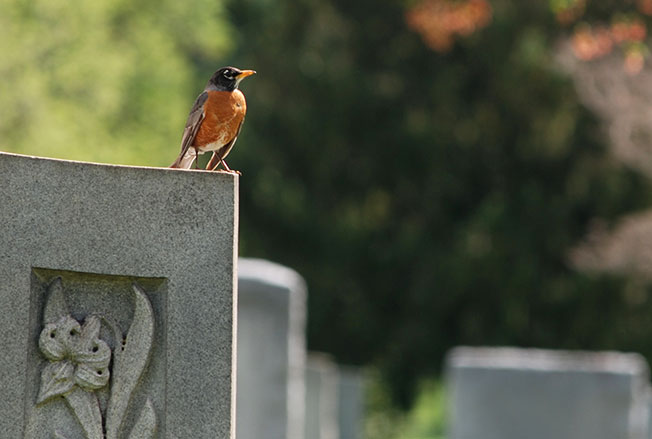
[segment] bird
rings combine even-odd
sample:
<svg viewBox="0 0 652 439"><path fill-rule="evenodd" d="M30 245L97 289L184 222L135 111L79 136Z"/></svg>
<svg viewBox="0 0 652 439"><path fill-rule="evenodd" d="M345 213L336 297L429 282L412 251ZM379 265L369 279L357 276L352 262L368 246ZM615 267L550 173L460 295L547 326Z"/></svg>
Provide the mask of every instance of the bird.
<svg viewBox="0 0 652 439"><path fill-rule="evenodd" d="M226 172L240 173L230 169L224 160L233 147L241 130L247 109L244 95L238 88L240 83L243 79L257 73L253 70L243 70L230 66L219 68L211 77L203 91L196 99L190 111L181 140L181 150L178 157L170 167L188 169L195 163L196 169L198 156L208 151L214 152L206 167L207 170L215 171L221 163Z"/></svg>

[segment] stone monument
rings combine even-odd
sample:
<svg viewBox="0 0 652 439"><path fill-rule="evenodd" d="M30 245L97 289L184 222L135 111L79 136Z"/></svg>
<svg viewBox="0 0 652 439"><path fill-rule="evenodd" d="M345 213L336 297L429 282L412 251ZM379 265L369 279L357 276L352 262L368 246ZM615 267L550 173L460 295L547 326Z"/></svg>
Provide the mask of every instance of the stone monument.
<svg viewBox="0 0 652 439"><path fill-rule="evenodd" d="M299 274L288 268L265 260L240 258L238 265L238 354L237 423L236 430L238 439L304 439L305 370L306 356L305 326L306 318L306 284Z"/></svg>
<svg viewBox="0 0 652 439"><path fill-rule="evenodd" d="M581 352L504 348L456 348L449 355L447 361L447 377L451 416L449 438L454 439L614 439L647 439L649 373L647 364L640 355L611 352Z"/></svg>
<svg viewBox="0 0 652 439"><path fill-rule="evenodd" d="M327 353L310 352L308 356L306 370L306 416L305 439L336 439L340 438L339 427L338 411L339 395L339 385L340 379L338 366Z"/></svg>
<svg viewBox="0 0 652 439"><path fill-rule="evenodd" d="M230 174L91 164L0 153L0 344L0 436L4 438L51 439L93 439L234 438L234 351L238 178Z"/></svg>
<svg viewBox="0 0 652 439"><path fill-rule="evenodd" d="M364 369L354 366L349 366L339 365L338 408L339 439L360 439L363 437L365 386L365 380Z"/></svg>

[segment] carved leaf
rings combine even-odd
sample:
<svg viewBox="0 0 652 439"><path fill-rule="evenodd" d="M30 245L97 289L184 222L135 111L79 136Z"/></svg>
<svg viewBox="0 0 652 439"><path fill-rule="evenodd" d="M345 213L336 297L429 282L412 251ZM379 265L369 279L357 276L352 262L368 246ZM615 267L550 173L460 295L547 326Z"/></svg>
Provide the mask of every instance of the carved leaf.
<svg viewBox="0 0 652 439"><path fill-rule="evenodd" d="M104 439L102 427L102 419L99 404L96 395L92 392L88 392L76 386L75 386L72 391L64 396L66 400L86 434L86 439Z"/></svg>
<svg viewBox="0 0 652 439"><path fill-rule="evenodd" d="M47 364L43 369L41 376L41 383L37 400L38 405L56 396L62 395L71 390L74 386L74 382L72 378L74 371L74 366L67 361L60 361Z"/></svg>
<svg viewBox="0 0 652 439"><path fill-rule="evenodd" d="M107 409L106 419L107 439L117 439L132 393L135 388L146 365L152 345L154 326L153 310L147 297L142 289L134 282L133 287L135 305L133 319L124 344L121 348L117 342L114 352L113 381L111 387L111 395Z"/></svg>
<svg viewBox="0 0 652 439"><path fill-rule="evenodd" d="M149 439L153 438L156 431L156 417L154 409L150 399L148 398L140 413L139 417L135 425L130 434L128 439Z"/></svg>
<svg viewBox="0 0 652 439"><path fill-rule="evenodd" d="M48 296L44 311L44 324L53 323L65 316L70 314L63 290L61 277L58 277L53 280L48 288Z"/></svg>

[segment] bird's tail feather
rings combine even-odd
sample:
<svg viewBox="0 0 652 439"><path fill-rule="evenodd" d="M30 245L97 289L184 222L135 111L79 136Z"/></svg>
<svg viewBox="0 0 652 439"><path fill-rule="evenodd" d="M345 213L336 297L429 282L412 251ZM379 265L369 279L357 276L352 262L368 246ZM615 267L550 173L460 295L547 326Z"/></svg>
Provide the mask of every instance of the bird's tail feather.
<svg viewBox="0 0 652 439"><path fill-rule="evenodd" d="M184 155L180 155L170 167L171 168L175 168L190 169L194 161L197 157L196 153L194 148L189 148Z"/></svg>

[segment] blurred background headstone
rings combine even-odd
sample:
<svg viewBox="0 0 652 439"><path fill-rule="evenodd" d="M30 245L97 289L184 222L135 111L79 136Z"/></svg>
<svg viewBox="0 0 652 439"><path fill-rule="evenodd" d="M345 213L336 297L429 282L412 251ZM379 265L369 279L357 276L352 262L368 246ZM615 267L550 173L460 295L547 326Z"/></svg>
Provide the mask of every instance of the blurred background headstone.
<svg viewBox="0 0 652 439"><path fill-rule="evenodd" d="M648 437L649 370L646 361L639 355L608 352L578 352L507 348L475 348L461 347L453 350L447 357L447 382L450 399L449 439L612 439L616 438L641 439Z"/></svg>
<svg viewBox="0 0 652 439"><path fill-rule="evenodd" d="M363 368L349 366L339 365L338 407L339 431L339 439L362 439L364 430L365 398L365 376Z"/></svg>
<svg viewBox="0 0 652 439"><path fill-rule="evenodd" d="M338 367L328 355L321 353L309 352L306 368L306 397L305 401L306 413L305 439L339 439L339 424L338 413L340 379Z"/></svg>
<svg viewBox="0 0 652 439"><path fill-rule="evenodd" d="M300 275L291 269L265 260L240 258L238 262L238 329L237 360L238 364L237 405L237 438L242 439L303 439L306 349L305 345L306 285Z"/></svg>

